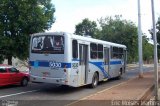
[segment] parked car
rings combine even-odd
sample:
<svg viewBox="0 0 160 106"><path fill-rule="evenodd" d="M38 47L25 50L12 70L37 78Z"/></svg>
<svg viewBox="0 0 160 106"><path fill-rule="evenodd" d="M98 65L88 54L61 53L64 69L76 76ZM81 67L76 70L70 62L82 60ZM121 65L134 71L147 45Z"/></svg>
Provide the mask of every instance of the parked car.
<svg viewBox="0 0 160 106"><path fill-rule="evenodd" d="M27 73L23 73L18 70L14 67L9 65L1 64L0 65L0 86L11 85L16 84L20 84L22 86L27 86L30 78L29 79L29 74Z"/></svg>

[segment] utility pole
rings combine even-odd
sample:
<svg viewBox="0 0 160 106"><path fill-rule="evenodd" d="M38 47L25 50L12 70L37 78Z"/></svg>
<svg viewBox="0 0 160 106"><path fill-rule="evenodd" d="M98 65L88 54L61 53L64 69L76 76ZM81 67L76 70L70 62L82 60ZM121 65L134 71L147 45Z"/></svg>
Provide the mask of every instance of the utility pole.
<svg viewBox="0 0 160 106"><path fill-rule="evenodd" d="M142 36L141 23L141 13L140 9L141 11L140 6L140 0L138 0L138 45L139 59L139 78L143 78L143 60L142 56L143 58L142 51Z"/></svg>
<svg viewBox="0 0 160 106"><path fill-rule="evenodd" d="M155 96L156 106L159 104L157 104L158 100L158 66L157 51L157 41L156 30L155 19L154 4L154 0L151 0L152 15L153 30L153 34L154 46L154 71L155 85Z"/></svg>

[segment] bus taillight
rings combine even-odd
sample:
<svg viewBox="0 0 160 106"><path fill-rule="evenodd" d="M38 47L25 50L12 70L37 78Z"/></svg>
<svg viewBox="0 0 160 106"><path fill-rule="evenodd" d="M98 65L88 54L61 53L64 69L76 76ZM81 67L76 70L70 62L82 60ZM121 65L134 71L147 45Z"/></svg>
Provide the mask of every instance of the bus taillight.
<svg viewBox="0 0 160 106"><path fill-rule="evenodd" d="M66 69L64 69L64 72L66 72Z"/></svg>
<svg viewBox="0 0 160 106"><path fill-rule="evenodd" d="M64 72L68 71L66 69L67 65L65 65L64 68Z"/></svg>

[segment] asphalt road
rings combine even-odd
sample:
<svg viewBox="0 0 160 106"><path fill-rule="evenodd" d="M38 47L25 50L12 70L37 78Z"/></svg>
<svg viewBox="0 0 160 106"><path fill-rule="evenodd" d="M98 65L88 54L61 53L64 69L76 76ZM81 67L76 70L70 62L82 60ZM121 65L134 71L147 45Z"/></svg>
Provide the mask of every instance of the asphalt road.
<svg viewBox="0 0 160 106"><path fill-rule="evenodd" d="M4 87L0 87L0 100L3 100L0 102L0 106L9 106L8 104L12 104L11 106L62 106L73 102L100 91L114 86L118 84L122 83L128 80L128 79L136 77L138 74L138 67L130 67L124 76L120 80L112 79L105 82L100 82L98 87L94 89L92 89L86 86L76 88L70 87L66 87L53 84L39 83L28 83L30 84L26 87L22 87L17 85L8 86ZM144 66L144 72L150 71L153 70L153 64L151 67L151 65L149 66Z"/></svg>

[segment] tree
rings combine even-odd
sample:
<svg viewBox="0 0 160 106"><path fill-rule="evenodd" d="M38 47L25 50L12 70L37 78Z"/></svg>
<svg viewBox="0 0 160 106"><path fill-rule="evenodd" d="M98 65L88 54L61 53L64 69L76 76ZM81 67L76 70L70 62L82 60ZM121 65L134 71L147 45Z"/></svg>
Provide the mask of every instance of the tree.
<svg viewBox="0 0 160 106"><path fill-rule="evenodd" d="M157 34L156 32L157 38L157 44L158 42L157 48L158 60L160 60L160 17L159 17L157 23L156 24ZM153 40L153 36L154 38L153 33L153 28L152 28L148 30L151 35L151 40Z"/></svg>
<svg viewBox="0 0 160 106"><path fill-rule="evenodd" d="M21 59L25 59L28 57L29 39L30 38L29 35L33 33L44 31L50 28L51 26L54 22L55 21L54 16L55 9L53 4L51 4L51 0L5 0L1 0L0 3L0 8L1 6L0 13L0 58L5 59L3 58L7 58L8 60L8 64L12 64L12 57L17 57Z"/></svg>
<svg viewBox="0 0 160 106"><path fill-rule="evenodd" d="M137 28L134 23L130 21L124 20L121 19L121 16L117 15L117 16L113 17L115 18L111 17L101 18L99 21L100 27L101 25L101 30L98 36L99 36L99 39L116 43L123 44L127 46L128 58L128 62L130 62L137 61L138 59L138 39Z"/></svg>
<svg viewBox="0 0 160 106"><path fill-rule="evenodd" d="M85 33L89 30L87 29L95 29L90 32L94 33L92 35L92 37L106 41L108 41L116 43L123 44L127 46L127 50L128 56L127 55L128 61L129 63L133 62L137 62L138 60L138 33L137 29L138 29L136 25L132 22L127 20L122 19L122 16L118 15L114 16L116 17L109 17L101 18L98 20L100 27L101 28L97 28L97 25L93 27L92 28L91 21L88 20L90 19L84 19L81 24L80 22L77 26L76 24L76 31L74 31L78 34L83 35L84 31ZM143 34L143 57L144 61L148 62L153 59L153 45L147 42L150 40ZM95 21L94 23L96 23ZM85 29L87 30L84 30Z"/></svg>
<svg viewBox="0 0 160 106"><path fill-rule="evenodd" d="M97 27L96 29L97 25L95 21L91 21L87 18L86 18L84 19L83 19L81 23L77 24L75 28L76 30L75 29L75 34L83 36L84 35L88 35L92 37L94 37L96 35Z"/></svg>
<svg viewBox="0 0 160 106"><path fill-rule="evenodd" d="M158 56L158 60L160 60L160 17L159 16L156 26L157 31L158 30L156 34L157 34L157 42L159 45L157 45ZM152 34L151 34L152 36L154 35Z"/></svg>
<svg viewBox="0 0 160 106"><path fill-rule="evenodd" d="M153 55L154 57L153 52L153 45L149 43L149 38L148 40L147 36L144 35L142 38L143 38L142 42L143 41L142 45L143 43L142 47L143 45L143 59L146 63L150 63L150 61L153 61Z"/></svg>
<svg viewBox="0 0 160 106"><path fill-rule="evenodd" d="M156 26L157 31L158 29L157 34L157 41L160 45L160 18L159 16ZM151 35L153 35L152 32ZM153 37L152 36L152 38L153 38Z"/></svg>

